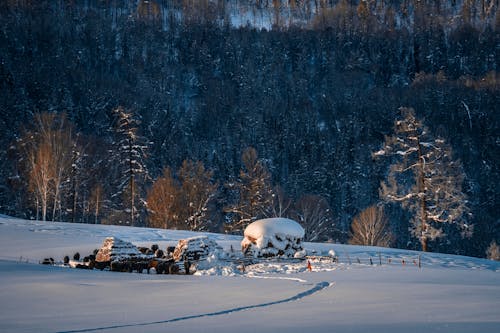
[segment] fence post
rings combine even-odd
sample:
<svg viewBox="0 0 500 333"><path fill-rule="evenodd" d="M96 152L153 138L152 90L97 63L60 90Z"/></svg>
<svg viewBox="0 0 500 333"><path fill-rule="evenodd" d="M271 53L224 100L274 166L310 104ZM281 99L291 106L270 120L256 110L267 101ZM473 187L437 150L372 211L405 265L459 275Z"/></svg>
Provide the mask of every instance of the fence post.
<svg viewBox="0 0 500 333"><path fill-rule="evenodd" d="M381 253L379 251L379 263L381 267L382 265Z"/></svg>
<svg viewBox="0 0 500 333"><path fill-rule="evenodd" d="M418 260L418 267L421 268L421 256L419 253Z"/></svg>

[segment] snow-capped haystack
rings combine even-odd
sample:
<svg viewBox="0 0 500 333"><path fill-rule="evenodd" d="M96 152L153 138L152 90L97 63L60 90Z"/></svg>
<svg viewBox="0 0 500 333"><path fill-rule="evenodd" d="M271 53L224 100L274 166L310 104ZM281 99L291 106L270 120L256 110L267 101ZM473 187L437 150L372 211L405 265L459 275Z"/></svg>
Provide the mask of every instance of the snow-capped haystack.
<svg viewBox="0 0 500 333"><path fill-rule="evenodd" d="M216 241L206 236L199 236L185 239L180 239L174 251L173 255L174 261L184 260L184 258L191 260L204 260L209 256L215 253L222 251L222 247L218 245Z"/></svg>
<svg viewBox="0 0 500 333"><path fill-rule="evenodd" d="M125 261L132 258L137 259L142 259L148 256L143 255L136 246L129 242L127 242L115 237L107 237L104 241L102 246L96 255L96 262L104 262Z"/></svg>
<svg viewBox="0 0 500 333"><path fill-rule="evenodd" d="M243 253L247 255L252 255L256 257L294 257L296 253L303 250L302 243L304 235L304 229L298 223L293 220L285 218L269 218L256 221L247 226L244 232L244 238L241 243Z"/></svg>

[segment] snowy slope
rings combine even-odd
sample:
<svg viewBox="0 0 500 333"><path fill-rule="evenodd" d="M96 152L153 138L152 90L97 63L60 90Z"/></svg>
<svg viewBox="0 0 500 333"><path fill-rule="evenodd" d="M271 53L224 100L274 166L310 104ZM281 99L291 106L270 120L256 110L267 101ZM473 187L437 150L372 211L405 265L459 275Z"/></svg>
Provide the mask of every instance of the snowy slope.
<svg viewBox="0 0 500 333"><path fill-rule="evenodd" d="M199 276L139 274L79 270L34 264L48 255L57 260L78 250L84 255L99 247L107 236L115 236L138 245L160 244L161 248L175 244L178 239L198 235L192 232L28 221L0 217L0 332L235 332L304 332L423 332L500 332L500 311L497 306L500 299L500 264L482 259L438 254L421 254L422 269L412 263L421 253L401 250L349 246L330 244L304 244L307 250L325 254L332 249L339 255L340 264L313 259L313 272L308 272L304 263L269 262L246 267L244 274L228 264L213 262L213 267L201 272ZM226 249L238 247L242 237L208 234Z"/></svg>

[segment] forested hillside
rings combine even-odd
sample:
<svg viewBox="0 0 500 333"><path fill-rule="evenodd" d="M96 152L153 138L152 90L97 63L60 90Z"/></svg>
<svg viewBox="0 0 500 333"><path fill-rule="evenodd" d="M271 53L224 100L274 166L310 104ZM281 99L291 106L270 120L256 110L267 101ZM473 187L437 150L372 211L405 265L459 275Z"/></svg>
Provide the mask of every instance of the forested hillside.
<svg viewBox="0 0 500 333"><path fill-rule="evenodd" d="M375 158L374 153L380 150L386 137L394 134L394 122L401 117L400 107L412 108L429 133L449 144L454 160L461 164L461 187L468 210L458 219L474 228L471 238L462 238L459 229L445 227L446 236L429 243L429 249L482 256L492 240L500 241L500 33L500 8L498 0L444 0L438 1L394 0L186 1L47 1L0 1L0 194L0 213L23 217L76 222L126 224L238 232L238 222L274 215L290 216L311 227L309 240L346 242L353 217L373 204L383 205L393 234L393 246L420 250L420 241L408 231L413 213L379 196L381 182L387 178L392 160ZM43 141L50 137L49 156L60 156L57 168L45 182L34 174L40 174ZM56 153L52 147L65 147Z"/></svg>

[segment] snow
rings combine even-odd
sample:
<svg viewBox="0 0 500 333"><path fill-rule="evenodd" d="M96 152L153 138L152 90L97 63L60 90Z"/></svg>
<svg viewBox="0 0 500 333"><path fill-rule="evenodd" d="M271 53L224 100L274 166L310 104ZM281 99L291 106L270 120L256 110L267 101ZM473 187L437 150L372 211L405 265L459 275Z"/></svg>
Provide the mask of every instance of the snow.
<svg viewBox="0 0 500 333"><path fill-rule="evenodd" d="M296 222L290 219L284 218L269 218L265 219L258 220L248 225L244 232L244 236L251 236L254 238L259 239L267 236L268 235L273 235L278 233L292 236L298 238L304 238L304 229Z"/></svg>
<svg viewBox="0 0 500 333"><path fill-rule="evenodd" d="M237 249L242 237L216 234L141 228L29 221L5 217L0 218L0 332L261 332L422 332L500 332L500 314L498 310L500 295L500 263L483 259L433 253L423 253L403 250L333 244L303 243L306 252L317 254L311 260L312 272L308 272L304 260L267 260L242 268L236 263L209 258L206 270L199 270L195 276L124 273L94 270L84 270L38 264L44 257L53 257L57 262L79 250L83 257L99 247L107 237L117 237L136 245L149 246L155 242L162 248L175 245L181 239L202 235L209 236L226 250ZM420 257L421 269L416 263ZM331 259L336 256L338 264Z"/></svg>
<svg viewBox="0 0 500 333"><path fill-rule="evenodd" d="M244 238L241 243L241 247L245 250L249 248L253 251L255 256L272 256L281 255L289 257L293 257L298 252L302 250L301 242L304 236L304 229L296 222L290 219L284 218L269 218L255 221L247 226L244 232Z"/></svg>

